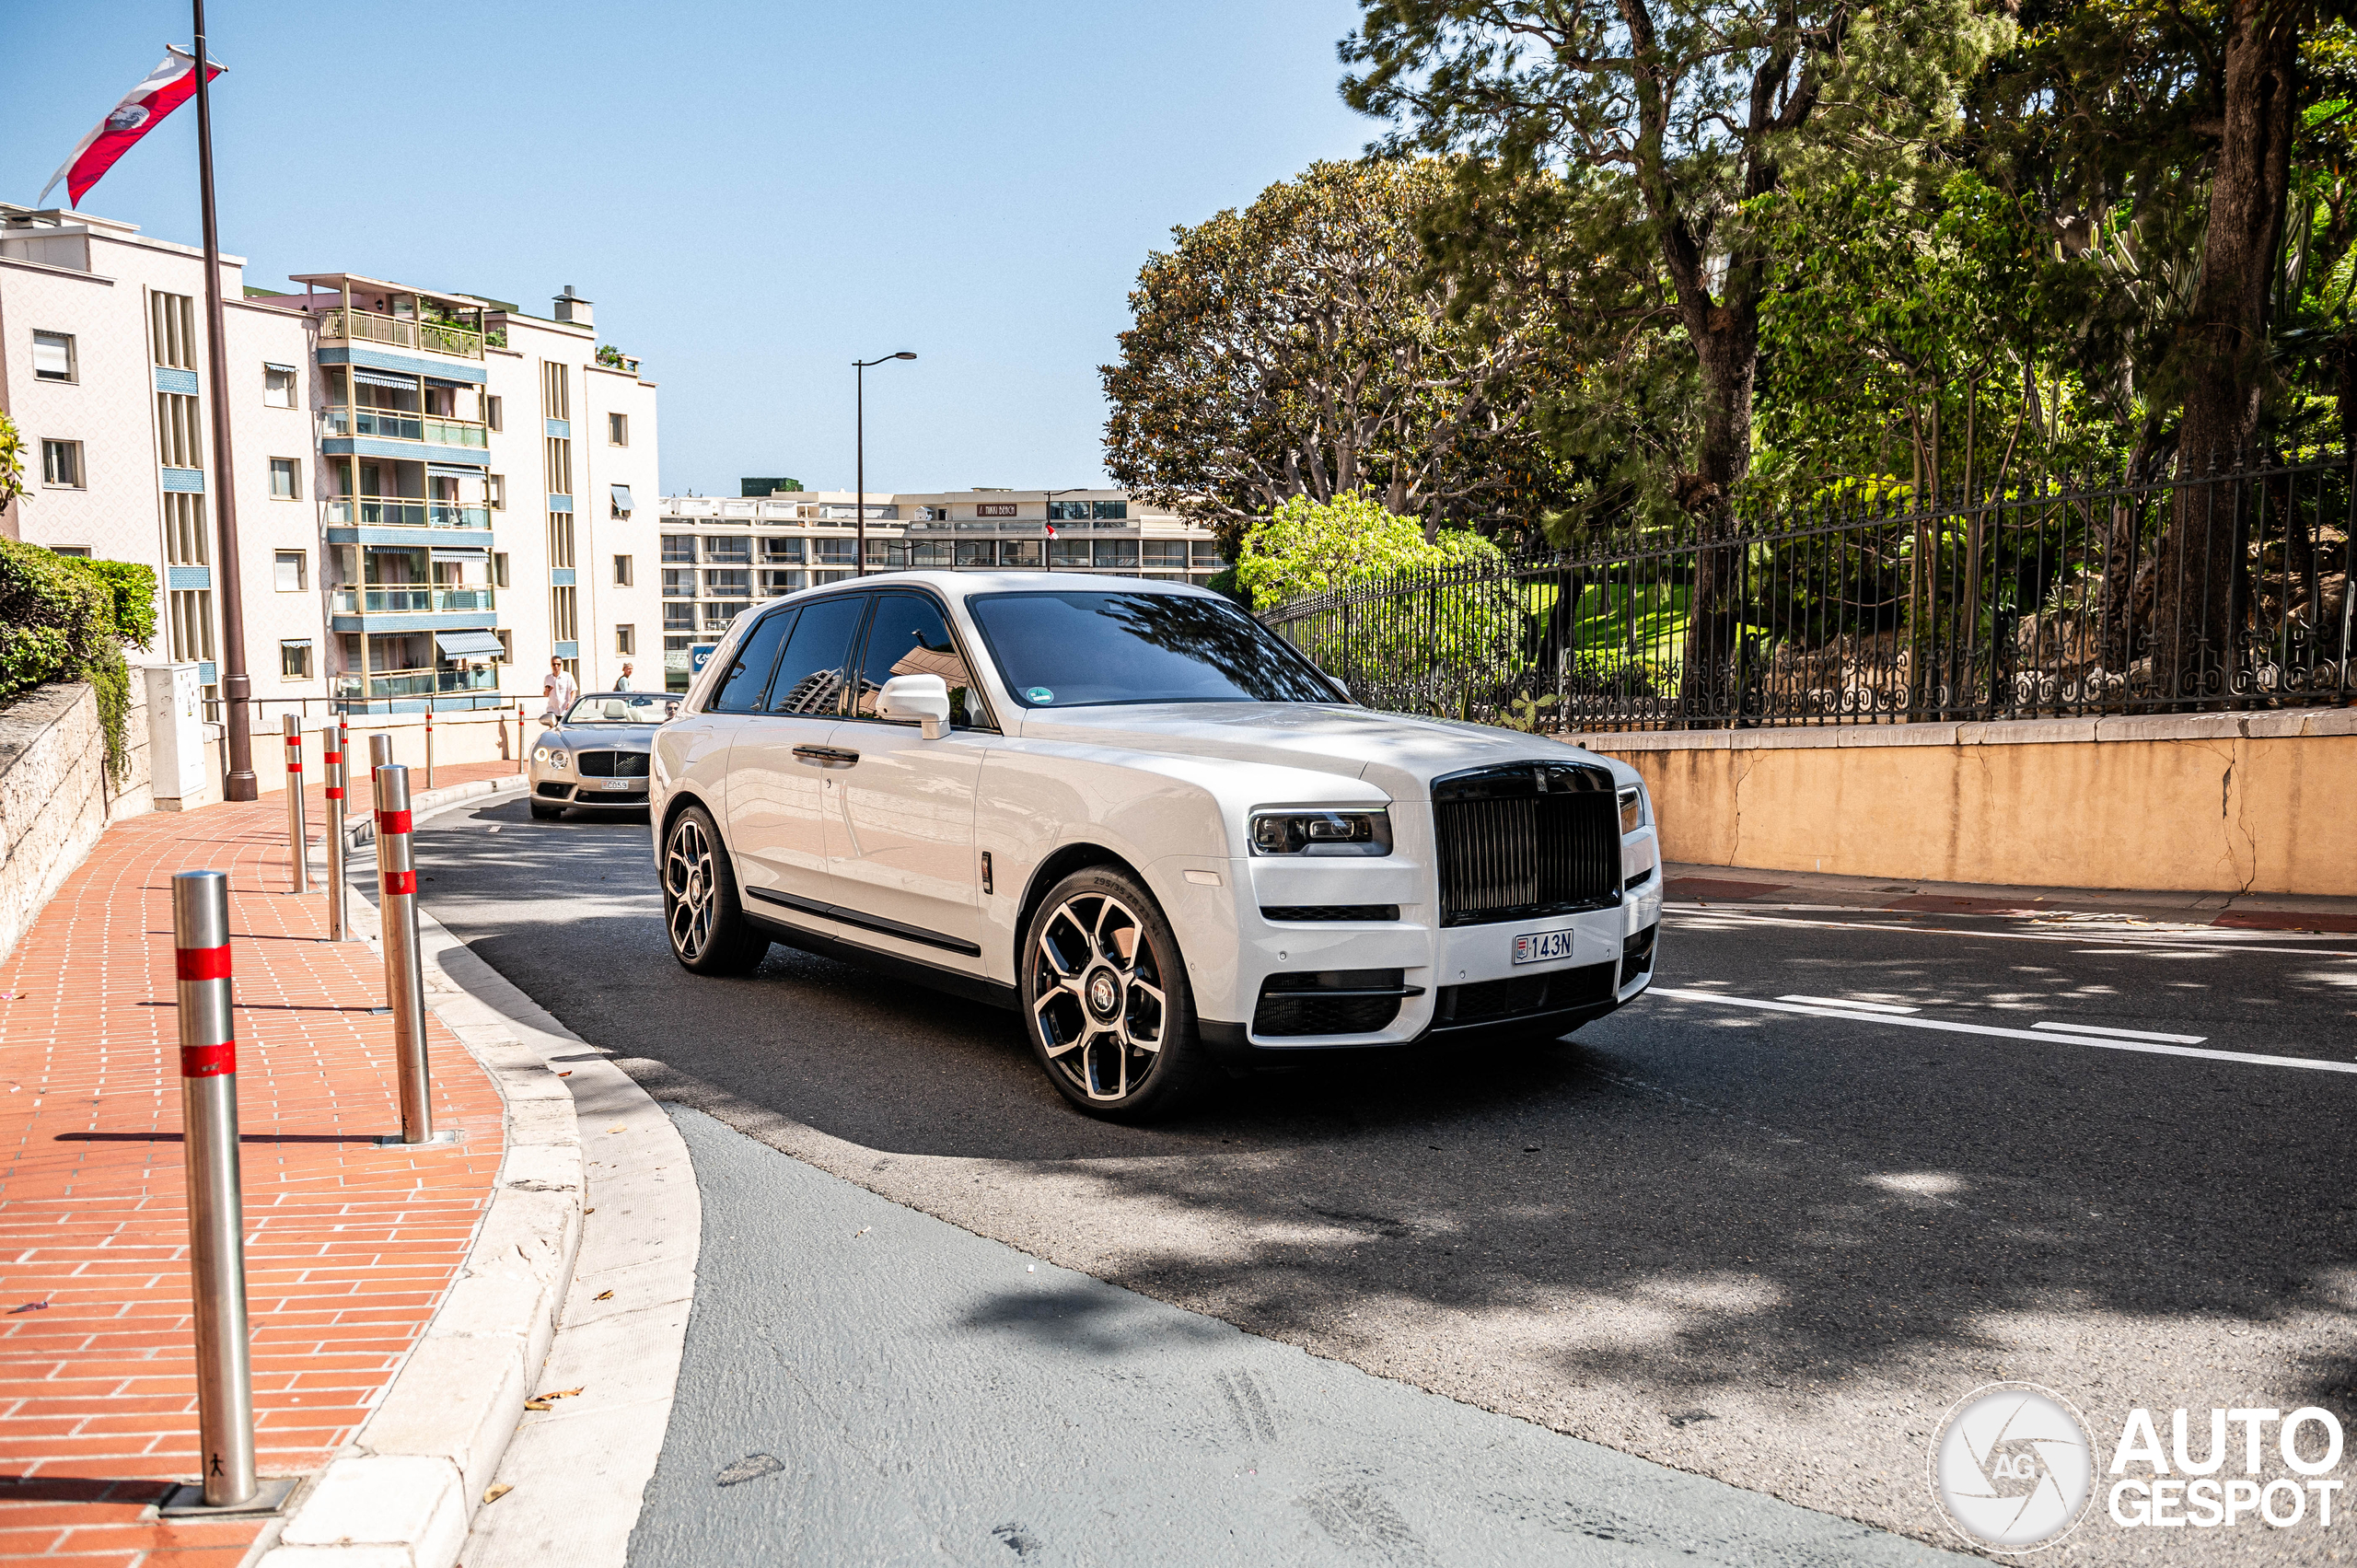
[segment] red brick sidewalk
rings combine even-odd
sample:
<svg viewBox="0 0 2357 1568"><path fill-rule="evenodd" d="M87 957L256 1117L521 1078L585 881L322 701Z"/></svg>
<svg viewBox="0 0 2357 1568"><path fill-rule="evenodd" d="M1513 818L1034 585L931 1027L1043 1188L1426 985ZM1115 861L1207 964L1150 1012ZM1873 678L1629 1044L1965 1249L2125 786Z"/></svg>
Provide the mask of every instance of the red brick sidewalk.
<svg viewBox="0 0 2357 1568"><path fill-rule="evenodd" d="M283 795L258 803L141 818L110 829L0 970L0 1558L63 1558L95 1568L236 1563L261 1527L249 1524L168 1524L142 1517L170 1481L194 1476L195 1421L168 877L192 867L229 872L257 1446L263 1473L315 1470L350 1438L434 1312L466 1253L503 1154L501 1100L458 1040L430 1022L437 1127L464 1130L459 1147L413 1155L372 1140L399 1127L389 1019L366 1011L382 1001L382 966L361 943L326 944L324 897L288 895ZM511 763L437 769L437 784L513 773ZM324 802L311 791L315 837Z"/></svg>

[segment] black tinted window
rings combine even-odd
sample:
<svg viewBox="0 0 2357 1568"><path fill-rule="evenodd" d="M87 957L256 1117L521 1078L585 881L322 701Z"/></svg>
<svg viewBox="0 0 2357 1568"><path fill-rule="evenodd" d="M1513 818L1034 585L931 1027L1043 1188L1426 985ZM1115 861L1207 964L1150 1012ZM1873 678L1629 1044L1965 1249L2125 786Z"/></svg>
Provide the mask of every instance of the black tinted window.
<svg viewBox="0 0 2357 1568"><path fill-rule="evenodd" d="M1227 601L1207 596L1076 589L978 596L968 602L1015 697L1029 706L1190 701L1338 702L1338 694L1299 655Z"/></svg>
<svg viewBox="0 0 2357 1568"><path fill-rule="evenodd" d="M935 602L923 595L886 592L876 597L877 610L869 623L852 710L860 716L873 716L882 685L895 676L923 673L941 676L949 689L952 724L961 726L970 723L970 677Z"/></svg>
<svg viewBox="0 0 2357 1568"><path fill-rule="evenodd" d="M853 594L816 600L802 607L800 618L772 682L768 711L774 714L836 714L842 684L842 672L853 638L868 602L865 595Z"/></svg>
<svg viewBox="0 0 2357 1568"><path fill-rule="evenodd" d="M739 644L736 655L709 706L709 711L720 713L746 713L759 711L767 679L785 634L795 620L793 610L772 613L756 623Z"/></svg>

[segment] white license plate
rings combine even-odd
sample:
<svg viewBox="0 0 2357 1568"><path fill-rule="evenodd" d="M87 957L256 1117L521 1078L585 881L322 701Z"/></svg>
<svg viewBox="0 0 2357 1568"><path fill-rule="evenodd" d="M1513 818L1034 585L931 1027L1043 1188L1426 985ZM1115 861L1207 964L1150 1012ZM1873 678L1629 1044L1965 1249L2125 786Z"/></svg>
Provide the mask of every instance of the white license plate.
<svg viewBox="0 0 2357 1568"><path fill-rule="evenodd" d="M1574 932L1568 930L1520 935L1514 937L1513 963L1517 965L1571 958L1573 953Z"/></svg>
<svg viewBox="0 0 2357 1568"><path fill-rule="evenodd" d="M622 779L600 781L599 787L610 790L622 790L632 788L634 781Z"/></svg>

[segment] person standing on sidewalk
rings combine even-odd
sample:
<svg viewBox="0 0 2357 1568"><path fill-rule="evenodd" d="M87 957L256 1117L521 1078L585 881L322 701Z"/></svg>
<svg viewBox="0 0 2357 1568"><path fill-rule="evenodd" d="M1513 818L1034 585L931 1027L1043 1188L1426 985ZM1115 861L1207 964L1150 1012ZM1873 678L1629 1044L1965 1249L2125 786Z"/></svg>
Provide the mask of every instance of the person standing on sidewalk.
<svg viewBox="0 0 2357 1568"><path fill-rule="evenodd" d="M611 689L618 691L627 691L633 690L633 677L634 667L633 663L625 662Z"/></svg>
<svg viewBox="0 0 2357 1568"><path fill-rule="evenodd" d="M543 721L552 725L560 721L577 695L577 686L565 668L561 658L552 657L550 670L543 682L544 705Z"/></svg>

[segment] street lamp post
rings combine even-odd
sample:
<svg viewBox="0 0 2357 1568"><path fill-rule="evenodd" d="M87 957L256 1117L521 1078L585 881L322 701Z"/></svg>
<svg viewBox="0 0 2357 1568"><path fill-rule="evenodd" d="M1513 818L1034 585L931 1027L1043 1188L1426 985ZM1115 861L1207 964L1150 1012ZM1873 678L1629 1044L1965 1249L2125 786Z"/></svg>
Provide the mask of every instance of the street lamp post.
<svg viewBox="0 0 2357 1568"><path fill-rule="evenodd" d="M206 30L203 0L192 0L201 198L213 444L209 503L214 508L219 544L216 580L220 596L222 642L220 668L225 728L225 797L231 801L254 801L259 795L251 751L250 679L246 656L240 554L232 454L228 375L213 171Z"/></svg>
<svg viewBox="0 0 2357 1568"><path fill-rule="evenodd" d="M857 559L855 575L866 575L865 495L864 482L864 372L865 368L892 360L913 360L918 357L913 352L903 351L872 360L855 361L855 514Z"/></svg>

